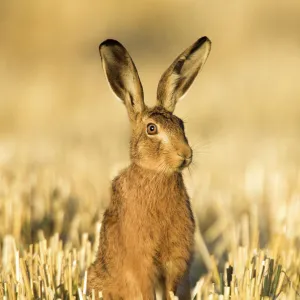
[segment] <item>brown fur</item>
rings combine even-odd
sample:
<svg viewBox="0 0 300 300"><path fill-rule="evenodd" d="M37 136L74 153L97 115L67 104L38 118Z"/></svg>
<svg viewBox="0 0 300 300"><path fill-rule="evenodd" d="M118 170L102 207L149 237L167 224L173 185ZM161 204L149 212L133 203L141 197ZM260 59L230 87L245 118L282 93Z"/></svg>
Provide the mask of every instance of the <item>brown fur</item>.
<svg viewBox="0 0 300 300"><path fill-rule="evenodd" d="M169 291L175 292L180 300L190 299L190 292L188 272L193 250L195 224L188 195L183 180L181 171L191 163L192 157L192 152L185 135L183 122L173 114L168 103L167 108L163 108L163 100L155 107L150 109L145 106L142 98L143 94L136 69L129 55L123 46L115 41L110 40L100 45L100 51L107 78L114 92L125 103L131 122L132 132L130 148L131 165L120 173L112 182L111 201L104 215L100 236L100 244L95 263L88 269L88 290L102 291L104 300L138 299L149 300L155 300L155 287L159 281L163 286L164 299L170 299ZM157 127L157 134L151 136L147 131L147 126L151 123ZM131 72L134 84L133 86L127 77ZM185 90L178 94L184 94ZM174 94L170 92L165 94Z"/></svg>
<svg viewBox="0 0 300 300"><path fill-rule="evenodd" d="M144 299L153 299L155 282L162 276L166 281L166 290L176 292L177 285L185 272L190 261L193 242L194 222L187 194L180 173L174 173L168 176L164 174L155 174L155 171L146 170L133 163L129 168L125 170L112 182L112 200L104 215L99 251L95 263L89 271L90 275L88 285L90 289L103 290L104 296L110 294L113 299L134 299L141 293Z"/></svg>

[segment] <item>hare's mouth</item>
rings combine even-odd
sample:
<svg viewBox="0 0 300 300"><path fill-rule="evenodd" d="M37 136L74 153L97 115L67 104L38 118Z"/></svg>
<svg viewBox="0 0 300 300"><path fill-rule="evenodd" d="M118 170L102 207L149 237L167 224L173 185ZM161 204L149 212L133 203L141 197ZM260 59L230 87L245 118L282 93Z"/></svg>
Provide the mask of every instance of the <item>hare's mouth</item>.
<svg viewBox="0 0 300 300"><path fill-rule="evenodd" d="M182 170L190 165L192 161L192 156L187 158L182 159L180 164L178 168L180 170Z"/></svg>

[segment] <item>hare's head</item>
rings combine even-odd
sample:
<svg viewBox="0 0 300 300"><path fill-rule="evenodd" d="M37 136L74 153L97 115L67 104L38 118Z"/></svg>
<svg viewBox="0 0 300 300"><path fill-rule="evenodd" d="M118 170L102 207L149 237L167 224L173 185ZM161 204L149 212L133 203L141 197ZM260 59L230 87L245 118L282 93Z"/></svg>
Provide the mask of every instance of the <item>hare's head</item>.
<svg viewBox="0 0 300 300"><path fill-rule="evenodd" d="M161 172L177 172L188 166L192 160L192 150L185 135L184 126L183 121L173 114L176 104L186 93L190 87L198 73L204 64L209 54L211 46L210 40L206 37L202 37L178 56L175 60L162 76L158 85L156 106L152 108L148 108L144 102L143 90L137 70L129 54L123 46L118 42L114 40L107 40L100 44L99 49L102 61L103 68L110 86L113 92L126 106L132 127L131 148L131 158L133 162L143 167Z"/></svg>

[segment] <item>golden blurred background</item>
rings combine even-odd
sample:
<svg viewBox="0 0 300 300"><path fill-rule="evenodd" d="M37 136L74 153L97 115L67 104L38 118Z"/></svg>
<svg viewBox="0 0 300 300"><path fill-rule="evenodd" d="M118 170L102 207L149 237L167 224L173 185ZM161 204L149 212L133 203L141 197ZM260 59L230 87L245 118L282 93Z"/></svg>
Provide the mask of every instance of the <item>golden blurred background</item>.
<svg viewBox="0 0 300 300"><path fill-rule="evenodd" d="M98 46L104 39L113 38L123 43L134 59L144 87L146 101L150 106L155 103L156 87L161 75L177 55L201 36L206 35L213 41L211 55L186 97L178 106L175 113L185 121L188 138L196 153L195 163L190 172L186 172L186 179L203 235L211 251L218 257L236 241L219 241L219 235L224 235L232 220L238 220L250 210L250 218L254 214L261 230L261 243L265 243L272 233L283 230L283 222L290 218L290 224L284 233L292 235L300 235L300 225L296 213L299 209L300 175L298 166L300 161L300 102L300 1L261 1L257 0L237 1L156 0L136 1L24 1L0 1L0 219L4 221L0 231L0 239L11 233L20 245L28 245L42 235L48 236L58 231L64 240L78 245L82 232L94 233L94 226L101 216L109 197L110 179L129 162L128 147L130 129L125 109L114 97L108 87L101 67ZM253 202L257 203L257 212L252 214Z"/></svg>

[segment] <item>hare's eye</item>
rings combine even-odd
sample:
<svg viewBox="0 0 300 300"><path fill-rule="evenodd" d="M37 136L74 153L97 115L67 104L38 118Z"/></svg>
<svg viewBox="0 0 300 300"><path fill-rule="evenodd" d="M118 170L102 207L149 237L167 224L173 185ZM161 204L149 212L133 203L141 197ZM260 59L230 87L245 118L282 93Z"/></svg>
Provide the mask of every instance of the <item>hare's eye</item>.
<svg viewBox="0 0 300 300"><path fill-rule="evenodd" d="M157 132L157 126L155 124L151 123L150 122L147 126L147 134L149 135L153 135L157 134L158 130Z"/></svg>

